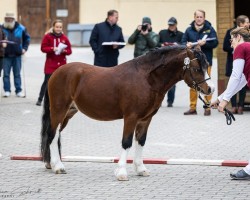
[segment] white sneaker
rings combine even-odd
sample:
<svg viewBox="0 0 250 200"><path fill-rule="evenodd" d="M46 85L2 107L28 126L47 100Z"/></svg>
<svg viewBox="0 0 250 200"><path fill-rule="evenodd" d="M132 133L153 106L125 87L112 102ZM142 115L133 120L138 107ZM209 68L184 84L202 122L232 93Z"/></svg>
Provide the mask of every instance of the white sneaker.
<svg viewBox="0 0 250 200"><path fill-rule="evenodd" d="M23 93L21 92L20 92L16 94L17 97L21 97L21 98L25 97Z"/></svg>
<svg viewBox="0 0 250 200"><path fill-rule="evenodd" d="M3 96L5 97L9 97L10 96L10 92L6 91L8 92L5 92Z"/></svg>

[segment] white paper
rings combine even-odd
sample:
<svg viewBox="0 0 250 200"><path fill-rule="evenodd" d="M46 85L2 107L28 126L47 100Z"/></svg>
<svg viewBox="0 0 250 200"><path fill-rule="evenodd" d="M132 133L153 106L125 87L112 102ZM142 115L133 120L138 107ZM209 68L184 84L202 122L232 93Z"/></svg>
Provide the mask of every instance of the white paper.
<svg viewBox="0 0 250 200"><path fill-rule="evenodd" d="M66 44L60 42L58 46L56 51L55 52L56 55L60 55L61 53L67 46Z"/></svg>
<svg viewBox="0 0 250 200"><path fill-rule="evenodd" d="M214 38L210 38L202 39L207 35L203 35L205 36L201 39L204 40L209 41L216 40L215 36ZM198 42L193 42L192 45L193 46L198 44Z"/></svg>
<svg viewBox="0 0 250 200"><path fill-rule="evenodd" d="M206 40L208 36L209 35L204 35L202 39L202 40Z"/></svg>
<svg viewBox="0 0 250 200"><path fill-rule="evenodd" d="M102 45L126 45L126 43L124 42L103 42Z"/></svg>

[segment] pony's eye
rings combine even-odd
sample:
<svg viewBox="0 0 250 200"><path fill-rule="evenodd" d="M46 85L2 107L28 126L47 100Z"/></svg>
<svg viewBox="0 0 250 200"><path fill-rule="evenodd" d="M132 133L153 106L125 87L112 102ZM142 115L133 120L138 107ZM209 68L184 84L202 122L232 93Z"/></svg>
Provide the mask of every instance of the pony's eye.
<svg viewBox="0 0 250 200"><path fill-rule="evenodd" d="M203 71L199 68L193 68L193 71L196 72L200 72Z"/></svg>

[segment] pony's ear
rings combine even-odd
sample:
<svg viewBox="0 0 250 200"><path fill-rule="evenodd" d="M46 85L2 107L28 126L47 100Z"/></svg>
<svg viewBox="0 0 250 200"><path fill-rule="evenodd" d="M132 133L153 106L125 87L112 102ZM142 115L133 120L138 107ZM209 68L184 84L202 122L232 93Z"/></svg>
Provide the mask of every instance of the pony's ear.
<svg viewBox="0 0 250 200"><path fill-rule="evenodd" d="M193 56L194 53L193 50L192 50L188 48L187 49L187 55L189 58L193 58L194 54Z"/></svg>
<svg viewBox="0 0 250 200"><path fill-rule="evenodd" d="M200 45L196 45L194 49L200 51L201 51Z"/></svg>

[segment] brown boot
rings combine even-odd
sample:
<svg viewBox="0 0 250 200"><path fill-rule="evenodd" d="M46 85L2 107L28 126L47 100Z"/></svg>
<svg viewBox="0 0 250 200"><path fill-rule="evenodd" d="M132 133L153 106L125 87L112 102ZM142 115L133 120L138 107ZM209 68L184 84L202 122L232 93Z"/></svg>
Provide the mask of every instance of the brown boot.
<svg viewBox="0 0 250 200"><path fill-rule="evenodd" d="M240 115L244 114L243 113L243 107L238 107L238 109L237 113Z"/></svg>
<svg viewBox="0 0 250 200"><path fill-rule="evenodd" d="M231 110L232 114L237 114L237 108L236 107L232 107Z"/></svg>
<svg viewBox="0 0 250 200"><path fill-rule="evenodd" d="M197 111L193 109L189 109L188 111L184 112L184 115L197 115Z"/></svg>
<svg viewBox="0 0 250 200"><path fill-rule="evenodd" d="M204 116L210 116L211 114L211 110L209 109L205 109L204 114Z"/></svg>

